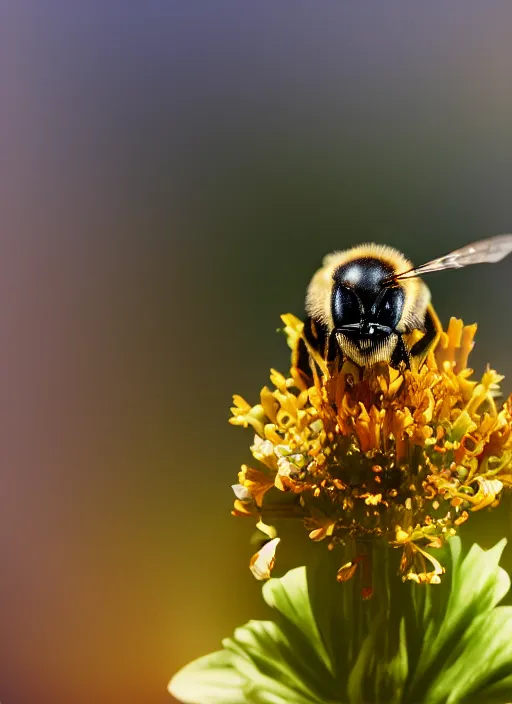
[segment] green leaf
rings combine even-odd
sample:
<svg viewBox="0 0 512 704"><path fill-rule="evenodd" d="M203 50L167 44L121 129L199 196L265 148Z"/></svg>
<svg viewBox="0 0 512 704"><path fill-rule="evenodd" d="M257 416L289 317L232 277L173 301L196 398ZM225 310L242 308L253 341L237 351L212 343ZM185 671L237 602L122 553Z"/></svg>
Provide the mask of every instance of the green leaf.
<svg viewBox="0 0 512 704"><path fill-rule="evenodd" d="M185 666L171 680L168 689L173 696L186 704L246 704L247 700L243 691L246 680L232 665L232 659L230 653L225 651L220 651L202 657Z"/></svg>
<svg viewBox="0 0 512 704"><path fill-rule="evenodd" d="M452 555L451 584L449 592L445 589L436 594L431 587L424 595L413 591L413 599L418 607L416 629L423 634L420 657L409 687L409 695L412 699L422 697L431 704L463 702L466 695L484 688L488 676L492 681L512 674L512 634L508 612L504 607L495 609L497 603L504 597L510 586L510 578L498 564L506 541L502 541L490 550L485 551L477 545L473 545L466 557L461 559L460 538L452 538L449 543ZM494 643L499 643L499 656L493 659ZM435 603L435 596L441 597L441 602ZM489 642L488 636L493 632L493 641ZM500 675L501 668L505 668L505 674ZM507 697L512 700L512 689ZM457 672L463 673L457 681Z"/></svg>
<svg viewBox="0 0 512 704"><path fill-rule="evenodd" d="M439 585L403 584L398 575L399 551L379 548L372 543L374 597L368 601L361 600L359 572L348 582L340 584L335 580L339 557L325 552L316 568L295 568L279 579L271 579L263 587L264 599L275 612L275 621L250 621L223 642L224 650L202 658L187 666L174 677L169 687L172 694L186 704L503 704L512 701L512 607L497 606L510 587L510 579L498 563L504 547L504 540L487 552L475 544L463 557L459 538L449 540L451 566Z"/></svg>
<svg viewBox="0 0 512 704"><path fill-rule="evenodd" d="M298 691L275 679L262 675L256 680L248 680L245 688L246 700L249 704L288 704L292 702L295 704L329 704L326 700L315 697L310 697Z"/></svg>
<svg viewBox="0 0 512 704"><path fill-rule="evenodd" d="M279 579L271 579L263 585L263 597L269 606L278 610L283 617L290 623L295 625L307 642L312 644L327 670L332 672L332 664L325 648L316 622L313 613L309 594L305 567L300 567L291 570Z"/></svg>
<svg viewBox="0 0 512 704"><path fill-rule="evenodd" d="M391 704L400 704L403 700L405 683L408 672L408 663L405 634L405 626L403 620L400 624L397 640L393 638L393 629L389 629L385 621L381 618L364 642L348 682L348 692L350 704L366 704L370 702L387 702Z"/></svg>
<svg viewBox="0 0 512 704"><path fill-rule="evenodd" d="M344 691L344 685L340 690L340 683L346 683L353 664L357 658L361 645L361 640L358 625L364 617L364 604L361 598L359 580L354 579L342 584L337 582L337 572L340 566L351 559L347 551L343 556L337 551L327 553L322 550L316 563L306 569L307 586L312 616L316 624L330 664L330 671L338 683L336 692Z"/></svg>
<svg viewBox="0 0 512 704"><path fill-rule="evenodd" d="M312 573L318 575L323 583L340 587L335 578L336 574L327 570L330 580L326 580L325 562L318 570L312 571L303 567L292 569L280 579L270 579L263 587L263 597L268 605L279 612L277 616L279 625L288 642L291 650L310 692L315 692L322 702L334 700L338 701L339 683L335 676L335 667L319 627L315 611L320 605L324 606L326 615L334 616L333 602L327 599L328 592L311 592L313 588ZM343 622L334 618L334 624L338 631L343 632ZM338 591L339 600L343 591Z"/></svg>
<svg viewBox="0 0 512 704"><path fill-rule="evenodd" d="M224 647L238 655L244 662L238 661L240 670L252 684L260 682L260 687L264 690L262 678L278 681L295 693L299 693L309 701L318 701L316 693L324 691L323 679L329 674L321 669L315 661L315 652L310 653L307 659L303 658L300 646L296 648L296 640L291 642L276 623L269 621L251 621L243 627L236 629L234 637L223 641Z"/></svg>
<svg viewBox="0 0 512 704"><path fill-rule="evenodd" d="M490 686L495 685L508 676L512 676L512 655L511 651L512 633L512 607L499 607L489 614L483 614L473 622L461 639L458 649L451 658L441 676L435 680L429 690L429 695L433 701L445 702L449 704L468 701L469 696L475 696L479 702L488 701L487 690ZM508 700L512 692L509 684Z"/></svg>

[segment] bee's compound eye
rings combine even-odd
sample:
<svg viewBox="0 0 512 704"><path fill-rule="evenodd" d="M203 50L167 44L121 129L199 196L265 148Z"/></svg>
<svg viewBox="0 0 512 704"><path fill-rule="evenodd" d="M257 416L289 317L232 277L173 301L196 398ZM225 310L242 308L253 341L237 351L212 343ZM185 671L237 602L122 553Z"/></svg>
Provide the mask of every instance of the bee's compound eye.
<svg viewBox="0 0 512 704"><path fill-rule="evenodd" d="M337 328L346 325L360 322L361 316L358 298L352 290L339 284L334 286L332 296L332 314L334 326Z"/></svg>
<svg viewBox="0 0 512 704"><path fill-rule="evenodd" d="M378 307L377 314L377 321L379 324L387 326L393 329L397 326L400 320L403 310L405 298L404 291L398 287L396 288L391 288L386 291Z"/></svg>

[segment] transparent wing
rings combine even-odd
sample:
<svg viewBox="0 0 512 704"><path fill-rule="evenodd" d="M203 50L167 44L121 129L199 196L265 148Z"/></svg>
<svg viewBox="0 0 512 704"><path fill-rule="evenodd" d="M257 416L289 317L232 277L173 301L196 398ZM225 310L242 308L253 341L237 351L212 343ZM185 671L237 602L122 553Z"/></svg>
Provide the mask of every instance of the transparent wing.
<svg viewBox="0 0 512 704"><path fill-rule="evenodd" d="M500 261L512 251L512 234L504 234L484 239L468 245L427 263L392 277L390 281L402 280L409 278L421 276L428 273L455 268L462 268L471 265L481 263L492 263Z"/></svg>

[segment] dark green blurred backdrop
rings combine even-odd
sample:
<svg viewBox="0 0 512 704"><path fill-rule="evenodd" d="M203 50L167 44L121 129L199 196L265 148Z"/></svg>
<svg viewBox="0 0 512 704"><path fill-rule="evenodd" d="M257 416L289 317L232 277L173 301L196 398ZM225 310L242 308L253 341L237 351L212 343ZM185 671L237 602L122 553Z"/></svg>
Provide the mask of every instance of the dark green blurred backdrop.
<svg viewBox="0 0 512 704"><path fill-rule="evenodd" d="M232 391L254 400L272 365L286 370L287 352L283 338L275 334L281 312L301 313L306 284L326 252L370 240L397 246L418 263L478 238L512 230L512 5L509 1L355 2L280 0L253 2L87 2L35 3L7 0L0 11L1 94L0 374L1 548L0 699L7 704L113 703L164 704L168 678L183 663L214 648L240 621L263 615L258 586L247 569L252 523L230 517L232 485L240 463L249 459L250 434L226 424ZM512 390L511 260L497 265L435 275L428 280L442 321L454 315L480 323L473 365L480 372L488 361L506 374L505 389ZM465 532L488 545L511 530L507 506L473 517Z"/></svg>

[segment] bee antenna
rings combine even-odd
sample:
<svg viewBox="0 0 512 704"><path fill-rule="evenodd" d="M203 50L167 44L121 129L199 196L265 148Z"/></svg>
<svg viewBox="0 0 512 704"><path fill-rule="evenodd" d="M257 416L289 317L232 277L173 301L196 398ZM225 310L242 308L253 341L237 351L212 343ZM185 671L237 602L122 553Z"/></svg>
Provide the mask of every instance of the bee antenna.
<svg viewBox="0 0 512 704"><path fill-rule="evenodd" d="M397 285L397 282L396 275L387 278L382 282L382 286L386 288L391 288Z"/></svg>

